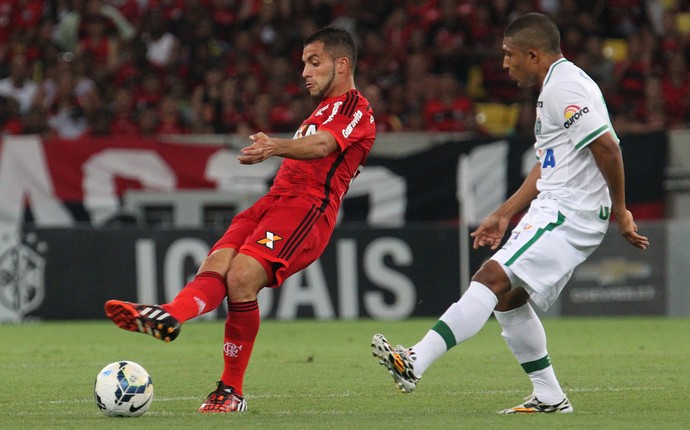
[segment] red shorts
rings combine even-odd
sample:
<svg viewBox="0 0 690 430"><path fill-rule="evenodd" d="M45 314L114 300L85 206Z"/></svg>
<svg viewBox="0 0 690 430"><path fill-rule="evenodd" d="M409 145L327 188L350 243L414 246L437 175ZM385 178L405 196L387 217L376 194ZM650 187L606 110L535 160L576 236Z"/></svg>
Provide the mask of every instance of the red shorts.
<svg viewBox="0 0 690 430"><path fill-rule="evenodd" d="M291 275L303 269L320 257L327 245L334 228L328 221L313 199L302 197L265 195L249 208L237 214L224 234L211 249L210 253L220 248L234 248L239 252L253 257L262 264L268 276L268 287L278 287Z"/></svg>

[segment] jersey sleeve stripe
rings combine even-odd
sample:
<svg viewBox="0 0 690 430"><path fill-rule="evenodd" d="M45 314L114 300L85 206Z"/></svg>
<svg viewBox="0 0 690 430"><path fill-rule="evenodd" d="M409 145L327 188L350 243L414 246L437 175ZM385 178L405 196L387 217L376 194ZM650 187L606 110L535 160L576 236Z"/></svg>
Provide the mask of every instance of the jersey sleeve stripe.
<svg viewBox="0 0 690 430"><path fill-rule="evenodd" d="M359 95L354 91L348 93L345 101L340 108L340 113L347 117L349 117L353 115L355 107L356 107L359 101Z"/></svg>
<svg viewBox="0 0 690 430"><path fill-rule="evenodd" d="M574 148L579 149L588 144L593 140L600 135L609 128L608 125L604 125L588 135L574 146L576 147Z"/></svg>

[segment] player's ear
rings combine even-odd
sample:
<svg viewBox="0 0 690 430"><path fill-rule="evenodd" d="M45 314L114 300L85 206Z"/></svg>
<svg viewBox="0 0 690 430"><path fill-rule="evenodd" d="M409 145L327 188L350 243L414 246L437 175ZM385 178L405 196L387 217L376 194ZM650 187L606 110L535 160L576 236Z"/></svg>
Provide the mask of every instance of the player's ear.
<svg viewBox="0 0 690 430"><path fill-rule="evenodd" d="M528 51L528 57L530 62L534 64L538 63L540 56L540 52L537 50L531 49L529 50Z"/></svg>
<svg viewBox="0 0 690 430"><path fill-rule="evenodd" d="M345 73L349 67L349 61L348 57L340 57L336 59L336 71L339 73Z"/></svg>

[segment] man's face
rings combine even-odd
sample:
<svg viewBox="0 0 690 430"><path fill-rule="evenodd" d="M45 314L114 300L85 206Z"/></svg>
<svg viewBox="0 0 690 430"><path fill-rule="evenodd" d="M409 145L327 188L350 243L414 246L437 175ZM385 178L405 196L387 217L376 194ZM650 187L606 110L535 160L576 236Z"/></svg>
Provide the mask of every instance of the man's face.
<svg viewBox="0 0 690 430"><path fill-rule="evenodd" d="M517 46L511 37L504 37L502 45L502 49L504 53L503 62L503 68L508 70L509 77L517 82L518 87L525 88L535 85L537 79L536 66L533 61L534 57L530 51Z"/></svg>
<svg viewBox="0 0 690 430"><path fill-rule="evenodd" d="M336 74L335 67L335 59L325 51L323 42L317 41L316 42L306 45L303 50L302 60L305 65L301 76L305 79L306 87L313 99L322 99L328 96L332 90Z"/></svg>

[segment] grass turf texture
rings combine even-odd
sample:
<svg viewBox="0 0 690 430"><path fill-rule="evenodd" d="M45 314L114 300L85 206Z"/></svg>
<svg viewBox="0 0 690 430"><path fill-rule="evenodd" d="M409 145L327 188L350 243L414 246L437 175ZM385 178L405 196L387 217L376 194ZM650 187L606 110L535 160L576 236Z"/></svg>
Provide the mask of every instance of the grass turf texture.
<svg viewBox="0 0 690 430"><path fill-rule="evenodd" d="M627 318L605 319L545 319L551 357L558 375L576 411L573 415L505 416L495 414L497 410L517 404L531 391L531 385L503 342L498 325L492 318L477 336L450 351L426 372L416 391L405 396L397 391L385 369L371 355L370 336L382 331L391 342L409 345L421 337L436 320L416 319L400 322L361 321L345 322L298 321L294 322L266 321L262 325L244 384L250 410L243 414L202 415L195 412L220 375L222 364L220 350L223 322L196 322L186 324L179 339L169 345L140 334L121 331L107 321L29 323L18 325L0 325L0 427L7 429L109 429L273 428L288 429L329 428L439 428L582 429L677 429L690 427L690 409L687 404L690 369L689 319ZM93 399L93 382L98 371L108 363L123 359L134 360L150 371L155 387L155 400L147 413L140 418L109 418L98 412Z"/></svg>

